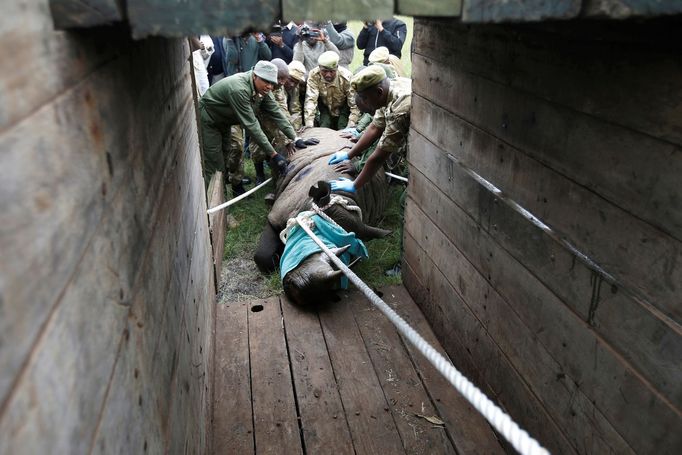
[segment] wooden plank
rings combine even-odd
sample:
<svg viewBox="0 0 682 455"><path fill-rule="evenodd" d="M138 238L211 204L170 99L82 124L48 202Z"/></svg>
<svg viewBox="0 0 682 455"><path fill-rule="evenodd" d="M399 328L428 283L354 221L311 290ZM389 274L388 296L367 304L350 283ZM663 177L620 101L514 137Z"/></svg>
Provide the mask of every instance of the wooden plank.
<svg viewBox="0 0 682 455"><path fill-rule="evenodd" d="M463 0L462 21L474 23L499 22L511 22L538 21L575 18L580 11L581 0L566 0L549 2L542 0Z"/></svg>
<svg viewBox="0 0 682 455"><path fill-rule="evenodd" d="M208 215L208 218L212 248L215 282L217 292L221 275L224 250L226 222L226 210ZM224 187L224 180L222 172L218 171L212 176L207 193L208 203L208 207L215 207L225 202Z"/></svg>
<svg viewBox="0 0 682 455"><path fill-rule="evenodd" d="M682 3L674 1L640 0L587 0L584 5L582 14L587 16L606 17L616 19L623 19L641 17L654 17L668 15L678 14L682 12Z"/></svg>
<svg viewBox="0 0 682 455"><path fill-rule="evenodd" d="M501 233L508 229L517 234L513 236L500 236L501 244L583 320L588 322L596 333L614 347L643 376L660 392L677 406L682 408L682 366L676 360L682 356L682 340L678 327L663 318L646 303L634 298L618 285L607 282L603 284L604 291L600 294L595 293L604 278L592 264L576 257L576 253L565 247L560 236L529 225L510 222L510 210L501 212L494 208L495 217L491 219L491 211L481 212L479 216ZM422 153L411 155L412 164L423 174L436 181L443 182L440 186L441 190L452 195L463 194L463 189L456 177L464 174L452 168L455 163L444 153L415 132L411 135L412 145ZM524 165L520 167L528 170L541 181L548 179L561 190L574 195L581 193L573 188L561 188L561 176L548 176ZM503 157L504 162L512 162L498 149L490 160L492 164L501 162L496 158ZM506 181L522 184L526 179L513 172ZM467 198L452 197L464 206ZM576 206L572 213L582 213L582 209ZM506 275L504 271L495 266L496 272ZM661 342L668 347L664 350L660 350ZM599 210L602 216L607 210ZM621 226L629 226L624 220ZM584 202L589 199L575 198ZM483 258L485 264L492 262ZM492 207L496 208L499 204L493 203Z"/></svg>
<svg viewBox="0 0 682 455"><path fill-rule="evenodd" d="M675 144L682 144L682 80L676 76L682 72L682 63L673 56L679 55L679 44L682 40L681 27L664 27L659 23L645 22L631 22L626 25L589 21L562 23L522 28L509 26L483 25L471 28L451 20L416 19L414 25L414 52L430 60L452 65L454 61L458 70L472 73L492 81L518 89L531 95Z"/></svg>
<svg viewBox="0 0 682 455"><path fill-rule="evenodd" d="M82 27L90 27L102 25L107 25L124 19L124 13L122 10L120 2L116 0L50 0L49 4L55 28L60 29Z"/></svg>
<svg viewBox="0 0 682 455"><path fill-rule="evenodd" d="M12 71L5 71L0 78L0 132L4 132L12 126L36 112L42 107L54 101L56 97L74 88L98 68L130 48L132 42L129 32L123 27L112 27L87 31L77 34L69 34L53 32L52 19L44 3L21 1L19 2L6 2L3 6L3 14L0 18L0 38L8 49L21 49L22 58L15 58L10 54L4 55L3 59L10 63ZM56 111L53 119L62 119Z"/></svg>
<svg viewBox="0 0 682 455"><path fill-rule="evenodd" d="M193 0L169 3L165 0L127 0L127 14L134 38L138 39L152 35L160 35L166 37L184 37L201 33L216 35L237 35L249 28L265 32L269 31L272 25L276 20L280 12L279 2L274 0L260 0L256 8L245 8L243 3L239 0L219 0L211 1L209 5L201 0Z"/></svg>
<svg viewBox="0 0 682 455"><path fill-rule="evenodd" d="M453 442L458 453L471 453L502 454L504 451L494 432L487 422L468 402L431 364L419 351L401 335L403 342L409 353L420 378L440 415L446 423L446 428ZM424 315L403 286L392 286L383 289L383 300L390 306L402 317L428 342L442 355L448 359L447 354L436 337Z"/></svg>
<svg viewBox="0 0 682 455"><path fill-rule="evenodd" d="M376 373L390 407L393 418L400 435L406 453L428 453L451 454L457 453L449 437L450 421L443 427L436 426L421 416L443 418L436 409L419 378L408 352L405 348L398 333L390 321L366 299L362 293L356 291L351 293L346 304L351 307ZM402 305L415 305L410 301L404 301Z"/></svg>
<svg viewBox="0 0 682 455"><path fill-rule="evenodd" d="M390 405L387 401L352 313L352 309L346 294L341 302L320 309L319 314L332 364L346 414L356 454L392 453L391 454L405 453L401 439L390 411Z"/></svg>
<svg viewBox="0 0 682 455"><path fill-rule="evenodd" d="M415 207L410 219L410 234L417 243L427 238L427 242L419 245L429 252L434 245L438 245L443 253L431 255L431 261L447 281L447 285L454 289L453 278L466 292L466 297L458 293L461 300L485 329L531 389L564 432L574 448L580 449L587 439L584 428L589 428L589 451L596 453L614 452L631 454L632 450L600 412L595 412L593 405L581 390L579 377L574 377L572 368L565 369L535 337L534 331L542 331L544 327L532 326L519 318L515 311L522 302L512 301L508 302L494 289L485 280L434 225ZM447 306L446 302L437 305Z"/></svg>
<svg viewBox="0 0 682 455"><path fill-rule="evenodd" d="M310 20L325 21L330 20L339 21L353 19L361 19L366 20L380 18L386 19L394 16L394 0L365 0L363 3L347 1L342 2L329 0L320 1L312 0L304 0L300 1L288 0L282 0L282 16L286 21L293 20Z"/></svg>
<svg viewBox="0 0 682 455"><path fill-rule="evenodd" d="M251 403L250 366L249 360L248 315L251 303L243 302L237 302L227 305L222 304L216 306L215 370L214 383L213 439L212 445L213 453L254 453L253 419Z"/></svg>
<svg viewBox="0 0 682 455"><path fill-rule="evenodd" d="M427 0L421 2L417 0L402 0L395 5L397 9L396 13L401 15L433 17L460 17L462 8L462 0Z"/></svg>
<svg viewBox="0 0 682 455"><path fill-rule="evenodd" d="M314 309L298 307L282 296L282 304L287 342L296 393L296 399L301 419L302 432L306 453L354 454L353 445L345 415L318 315Z"/></svg>
<svg viewBox="0 0 682 455"><path fill-rule="evenodd" d="M552 453L575 453L563 430L546 410L542 401L534 395L520 374L509 361L480 323L473 315L437 268L428 260L428 256L410 235L406 232L403 277L406 287L417 300L429 322L456 367L489 396L489 398L506 410L515 421ZM447 310L442 306L442 302L448 302Z"/></svg>
<svg viewBox="0 0 682 455"><path fill-rule="evenodd" d="M251 367L252 399L255 442L255 448L258 453L289 454L303 453L301 443L295 400L284 331L279 297L272 297L265 300L252 301L248 304L249 344Z"/></svg>
<svg viewBox="0 0 682 455"><path fill-rule="evenodd" d="M666 227L668 233L679 232L677 219L682 220L682 212L675 202L677 195L677 167L682 173L682 155L674 146L625 130L597 122L564 109L560 109L476 77L452 70L449 74L447 83L435 82L429 87L415 79L415 91L470 123L505 142L636 216ZM576 234L579 230L573 228L574 233L569 240L597 263L610 264L609 272L622 282L627 283L646 299L674 318L680 318L680 309L676 298L682 280L681 251L679 239L663 235L643 238L631 245L620 245L617 250L608 243L595 242L589 236ZM530 115L534 112L537 116L539 129L504 122L522 122L521 117ZM420 71L433 70L438 64L413 57L413 66ZM425 130L419 117L414 117L414 129ZM565 137L567 141L556 141L556 137ZM595 149L601 150L598 156L593 153ZM479 101L484 108L475 106ZM463 101L460 96L471 100ZM456 86L449 85L456 80Z"/></svg>
<svg viewBox="0 0 682 455"><path fill-rule="evenodd" d="M553 301L552 294L539 286L526 300L509 297L515 310L533 333L532 342L541 344L563 369L554 372L574 378L582 392L636 451L645 451L664 446L673 451L682 442L664 434L680 423L680 411L658 393L618 355L570 310L560 303L544 304ZM539 237L541 229L528 221L526 215L508 210L501 213L497 211L508 206L501 198L496 205L487 188L480 186L455 166L453 180L458 182L457 198L466 203L468 212L464 212L416 170L411 175L412 196L424 213L452 239L462 239L461 225L465 225L469 235L457 244L471 260L487 253L497 258L495 251L480 249L481 239L489 235L497 239L502 237L525 238ZM510 281L509 288L519 287L522 277L514 276ZM501 269L510 274L524 268L508 266ZM490 216L481 217L481 212L471 206L485 208ZM488 269L484 275L490 281L494 280ZM557 398L552 395L544 398L553 402ZM634 407L642 412L630 412ZM615 380L619 388L612 387ZM529 375L528 381L536 379ZM533 366L535 360L527 362ZM647 422L657 424L647 426ZM566 349L569 342L572 348ZM549 326L551 331L544 330Z"/></svg>

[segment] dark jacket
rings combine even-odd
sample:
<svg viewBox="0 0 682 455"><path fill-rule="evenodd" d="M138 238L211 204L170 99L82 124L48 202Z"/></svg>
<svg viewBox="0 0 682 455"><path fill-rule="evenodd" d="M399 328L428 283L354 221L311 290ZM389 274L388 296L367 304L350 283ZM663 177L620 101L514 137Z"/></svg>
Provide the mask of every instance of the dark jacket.
<svg viewBox="0 0 682 455"><path fill-rule="evenodd" d="M384 46L388 48L390 54L392 54L400 58L403 44L406 38L407 28L405 23L397 19L391 19L382 21L383 31L379 34L375 26L363 27L357 38L357 47L364 50L364 58L363 63L366 67L369 63L368 58L370 53L378 47Z"/></svg>
<svg viewBox="0 0 682 455"><path fill-rule="evenodd" d="M266 41L271 52L271 59L279 58L285 61L287 64L292 62L293 57L293 48L288 46L283 40L283 47L276 46L269 38Z"/></svg>

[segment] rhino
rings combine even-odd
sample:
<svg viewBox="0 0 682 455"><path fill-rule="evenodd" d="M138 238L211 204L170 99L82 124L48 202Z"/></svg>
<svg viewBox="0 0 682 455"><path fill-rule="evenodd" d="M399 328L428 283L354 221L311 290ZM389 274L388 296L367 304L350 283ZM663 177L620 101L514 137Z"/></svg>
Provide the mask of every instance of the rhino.
<svg viewBox="0 0 682 455"><path fill-rule="evenodd" d="M314 196L324 199L324 193L330 189L324 182L344 177L354 179L353 173L328 164L329 157L345 145L348 141L340 137L339 132L325 128L313 128L305 132L304 137L318 137L321 143L296 152L290 160L286 175L280 178L277 185L275 202L270 211L254 257L259 270L264 273L272 273L279 264L284 248L279 234L287 227L287 222L301 213L311 210ZM360 208L361 214L341 204L331 205L323 212L342 228L362 241L388 236L391 231L375 227L383 215L388 201L388 185L384 172L378 172L372 180L355 193L338 192L346 203ZM281 285L291 301L302 305L315 301L323 301L332 298L334 291L345 284L342 272L336 269L327 255L315 246L316 251L304 258L298 265L283 276ZM358 245L337 245L333 250L339 256L351 254L359 256ZM295 247L290 242L311 242L302 231L298 236L287 241L288 248Z"/></svg>

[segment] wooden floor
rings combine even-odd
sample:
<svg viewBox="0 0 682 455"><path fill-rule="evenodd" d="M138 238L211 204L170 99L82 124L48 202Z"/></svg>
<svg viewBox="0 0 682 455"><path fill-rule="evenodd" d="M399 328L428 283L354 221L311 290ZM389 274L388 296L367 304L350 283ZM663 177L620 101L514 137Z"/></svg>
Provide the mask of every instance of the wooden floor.
<svg viewBox="0 0 682 455"><path fill-rule="evenodd" d="M401 338L389 321L358 292L354 291L342 295L341 302L310 310L304 310L290 304L285 297L219 306L217 310L215 388L213 427L213 452L217 454L275 453L280 454L376 454L503 453L502 448L488 425L430 365L427 361ZM420 311L402 286L384 288L382 298L439 350L443 352Z"/></svg>

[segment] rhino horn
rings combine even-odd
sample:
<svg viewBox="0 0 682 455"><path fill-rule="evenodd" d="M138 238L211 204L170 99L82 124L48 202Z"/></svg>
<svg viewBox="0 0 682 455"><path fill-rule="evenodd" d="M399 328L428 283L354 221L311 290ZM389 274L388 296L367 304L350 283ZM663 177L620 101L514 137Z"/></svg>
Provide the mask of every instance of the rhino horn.
<svg viewBox="0 0 682 455"><path fill-rule="evenodd" d="M334 281L342 277L343 276L343 272L339 270L331 270L327 272L327 277L326 277L328 281Z"/></svg>
<svg viewBox="0 0 682 455"><path fill-rule="evenodd" d="M332 252L338 257L339 257L349 249L351 245L349 244L342 247L338 247L331 249Z"/></svg>

